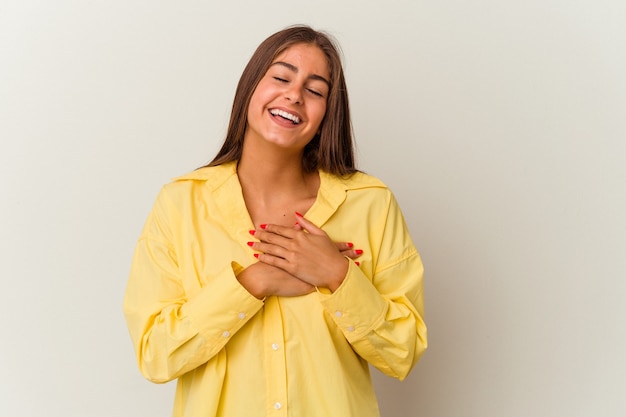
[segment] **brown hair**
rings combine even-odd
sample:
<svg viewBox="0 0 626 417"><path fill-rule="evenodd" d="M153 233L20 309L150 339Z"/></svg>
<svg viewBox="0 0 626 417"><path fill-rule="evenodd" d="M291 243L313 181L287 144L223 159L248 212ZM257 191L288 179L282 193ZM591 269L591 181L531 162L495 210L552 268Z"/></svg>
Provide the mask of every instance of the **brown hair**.
<svg viewBox="0 0 626 417"><path fill-rule="evenodd" d="M302 160L304 171L311 172L320 169L335 175L346 175L356 171L354 156L354 149L347 90L338 47L330 35L315 30L307 26L293 26L273 34L259 45L244 70L237 86L226 137L221 149L212 161L207 166L212 166L239 160L242 154L244 137L247 126L247 113L251 97L258 84L276 57L292 45L304 43L318 46L327 57L330 75L330 86L327 102L326 113L318 133L305 147Z"/></svg>

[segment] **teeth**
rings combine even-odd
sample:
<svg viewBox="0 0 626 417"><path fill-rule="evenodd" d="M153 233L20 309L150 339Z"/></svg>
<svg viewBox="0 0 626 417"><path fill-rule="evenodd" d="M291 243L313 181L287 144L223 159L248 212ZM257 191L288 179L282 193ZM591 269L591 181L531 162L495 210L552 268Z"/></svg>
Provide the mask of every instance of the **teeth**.
<svg viewBox="0 0 626 417"><path fill-rule="evenodd" d="M271 112L270 113L275 116L279 116L292 121L295 125L296 124L300 123L300 119L296 116L294 115L279 109L273 109L269 111Z"/></svg>

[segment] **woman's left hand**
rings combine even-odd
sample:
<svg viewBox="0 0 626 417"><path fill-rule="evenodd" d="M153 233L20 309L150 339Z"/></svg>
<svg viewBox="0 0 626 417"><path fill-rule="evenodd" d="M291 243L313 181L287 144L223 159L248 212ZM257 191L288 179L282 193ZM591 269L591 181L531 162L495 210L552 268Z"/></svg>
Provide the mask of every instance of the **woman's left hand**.
<svg viewBox="0 0 626 417"><path fill-rule="evenodd" d="M325 232L300 215L296 215L297 222L296 227L287 227L269 224L256 231L254 235L261 242L254 242L251 247L261 252L258 257L259 261L275 266L314 286L327 288L334 291L340 286L344 279L348 269L348 261L337 246Z"/></svg>

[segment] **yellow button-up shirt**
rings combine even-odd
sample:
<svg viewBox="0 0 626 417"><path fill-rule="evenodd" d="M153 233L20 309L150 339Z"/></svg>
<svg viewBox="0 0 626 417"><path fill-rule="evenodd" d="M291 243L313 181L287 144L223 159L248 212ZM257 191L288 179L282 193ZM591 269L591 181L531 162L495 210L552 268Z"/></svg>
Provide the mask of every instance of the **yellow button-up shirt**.
<svg viewBox="0 0 626 417"><path fill-rule="evenodd" d="M124 310L141 372L149 380L160 383L178 378L173 413L174 417L254 417L258 416L323 417L377 417L379 413L369 373L368 362L389 376L404 379L426 348L426 329L423 319L423 268L393 194L378 180L360 172L345 180L320 171L321 182L316 201L304 217L321 228L335 241L350 241L363 250L358 267L352 260L343 284L333 294L325 289L300 297L268 297L262 301L249 294L236 280L236 273L255 262L254 251L246 243L254 226L246 209L234 162L220 166L200 169L173 181L161 190L138 241L124 300Z"/></svg>

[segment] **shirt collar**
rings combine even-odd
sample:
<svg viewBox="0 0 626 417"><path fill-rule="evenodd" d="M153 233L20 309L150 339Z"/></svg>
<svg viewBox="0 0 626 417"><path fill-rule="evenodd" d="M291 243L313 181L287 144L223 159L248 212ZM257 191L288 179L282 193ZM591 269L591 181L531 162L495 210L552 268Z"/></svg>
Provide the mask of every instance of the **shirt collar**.
<svg viewBox="0 0 626 417"><path fill-rule="evenodd" d="M237 173L237 161L234 161L211 167L203 167L191 172L173 179L173 181L195 180L200 181L206 181L208 186L212 188L217 188L229 179L229 178ZM322 184L332 185L332 189L336 192L340 190L344 191L375 187L386 187L384 183L376 178L361 172L357 172L349 176L343 177L339 177L321 170L320 169L319 173Z"/></svg>
<svg viewBox="0 0 626 417"><path fill-rule="evenodd" d="M320 186L316 201L306 215L307 219L320 227L333 215L344 201L349 191L368 188L384 188L385 184L376 178L361 172L357 172L349 176L341 177L319 170ZM213 167L203 167L174 179L174 181L204 181L209 188L221 198L227 199L225 207L245 207L245 204L236 204L235 198L243 200L241 188L237 175L237 162L233 161ZM227 185L226 189L222 189L223 185Z"/></svg>

